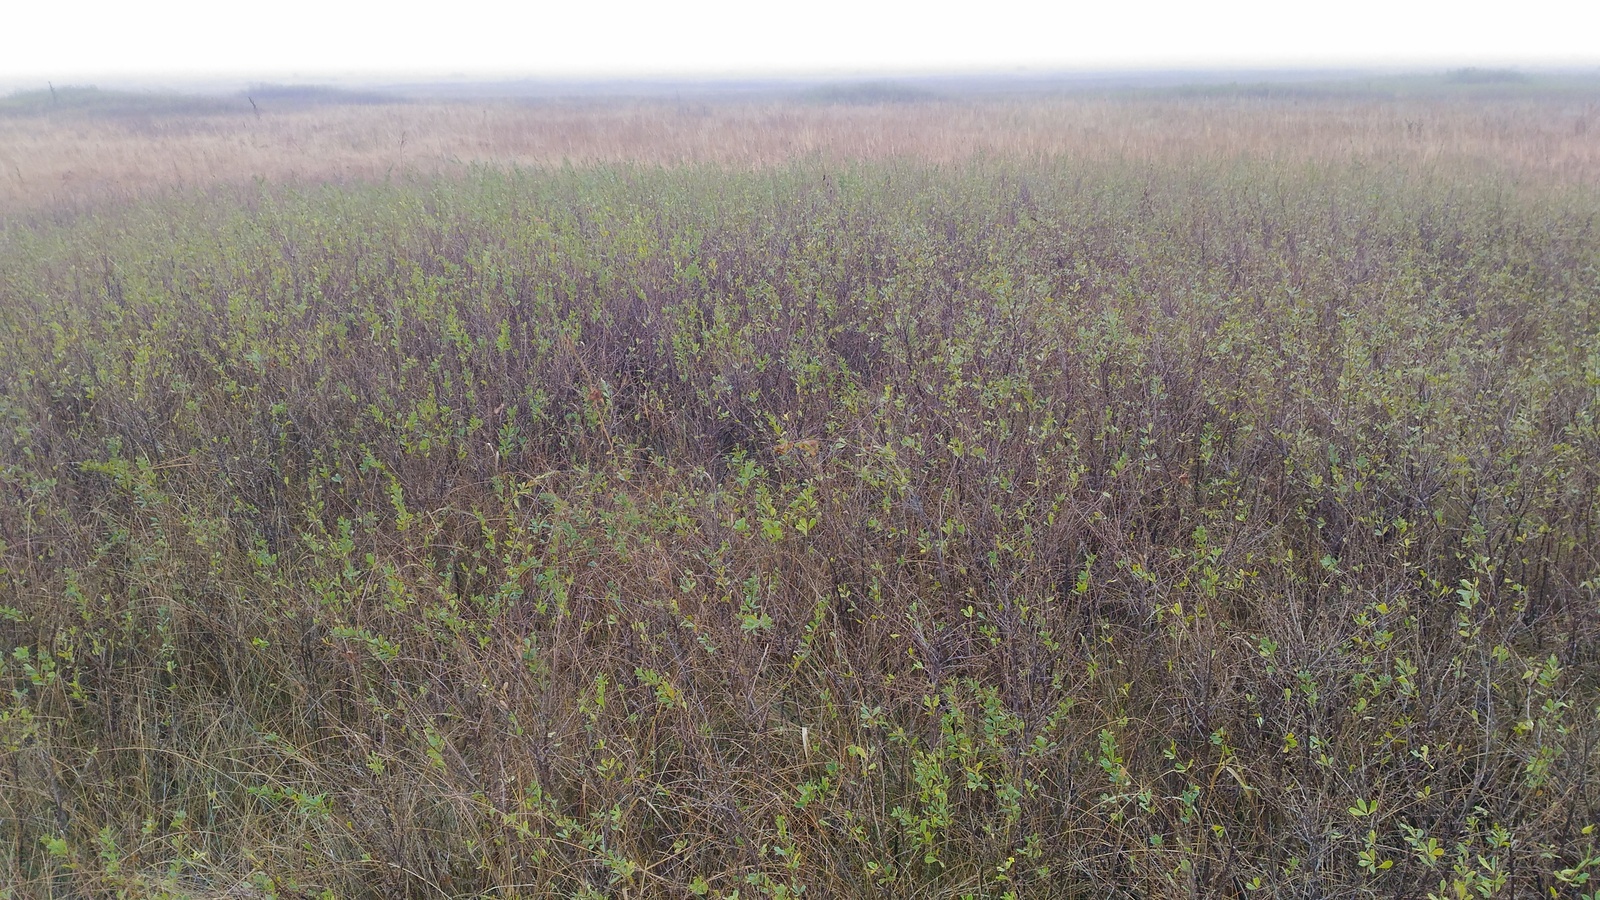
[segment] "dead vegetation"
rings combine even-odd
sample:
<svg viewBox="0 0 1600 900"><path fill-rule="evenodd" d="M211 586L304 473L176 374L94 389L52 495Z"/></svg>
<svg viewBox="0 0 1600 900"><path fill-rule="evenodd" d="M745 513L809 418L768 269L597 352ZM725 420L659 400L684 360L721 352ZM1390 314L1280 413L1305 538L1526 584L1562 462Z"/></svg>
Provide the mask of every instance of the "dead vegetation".
<svg viewBox="0 0 1600 900"><path fill-rule="evenodd" d="M1584 95L1464 100L1232 95L1228 96L1077 96L1030 100L950 100L873 104L597 101L580 103L378 104L285 108L266 103L263 114L0 117L0 215L75 208L167 190L246 184L259 177L270 182L338 182L458 172L475 164L538 166L626 162L659 165L706 163L755 169L803 159L908 159L947 164L982 156L1143 160L1156 163L1237 158L1328 164L1351 162L1415 168L1439 166L1560 182L1600 182L1600 104Z"/></svg>

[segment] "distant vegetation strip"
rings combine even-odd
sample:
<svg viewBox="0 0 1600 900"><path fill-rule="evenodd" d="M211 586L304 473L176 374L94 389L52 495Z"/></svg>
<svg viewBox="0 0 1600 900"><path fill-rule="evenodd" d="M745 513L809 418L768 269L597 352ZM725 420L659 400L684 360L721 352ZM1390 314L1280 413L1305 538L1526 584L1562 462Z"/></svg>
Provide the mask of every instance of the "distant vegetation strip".
<svg viewBox="0 0 1600 900"><path fill-rule="evenodd" d="M68 86L22 91L0 98L0 116L34 117L51 115L116 118L132 116L208 116L258 111L262 102L278 109L295 109L327 105L354 105L404 102L405 98L373 91L357 91L327 86L259 84L237 94L227 95L105 89L92 86Z"/></svg>
<svg viewBox="0 0 1600 900"><path fill-rule="evenodd" d="M45 88L18 92L0 99L0 116L27 116L64 115L114 117L133 115L209 115L250 109L243 101L222 97L171 92L142 92L102 89L91 86L50 86Z"/></svg>
<svg viewBox="0 0 1600 900"><path fill-rule="evenodd" d="M963 165L975 158L1076 160L1096 165L1115 158L1167 167L1257 161L1335 168L1357 163L1420 177L1477 178L1552 186L1600 184L1600 93L1515 88L1515 94L1483 96L1445 91L1393 97L1320 93L1314 84L1206 87L1210 95L1150 91L1015 98L951 94L893 103L868 91L864 103L798 100L601 98L579 101L301 103L297 89L263 88L253 111L246 96L231 98L227 114L0 115L0 225L70 216L175 189L232 190L258 181L299 184L463 175L475 165L554 167L625 163L670 166L709 163L739 168L783 167L800 160L912 160L941 165Z"/></svg>

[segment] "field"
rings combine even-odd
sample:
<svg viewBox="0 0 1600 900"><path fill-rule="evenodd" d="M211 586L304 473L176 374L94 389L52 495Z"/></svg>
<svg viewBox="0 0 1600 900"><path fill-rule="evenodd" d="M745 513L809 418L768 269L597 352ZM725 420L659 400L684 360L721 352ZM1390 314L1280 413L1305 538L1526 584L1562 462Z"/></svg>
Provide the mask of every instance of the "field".
<svg viewBox="0 0 1600 900"><path fill-rule="evenodd" d="M450 103L320 102L257 110L161 103L121 112L90 93L0 101L0 107L0 897L1589 897L1600 852L1600 90L1437 87L1419 91L1231 89L989 97Z"/></svg>
<svg viewBox="0 0 1600 900"><path fill-rule="evenodd" d="M792 97L562 100L340 104L339 96L261 100L259 115L244 102L176 100L91 91L64 92L53 107L47 94L0 100L0 223L35 210L74 211L164 190L234 185L362 181L469 174L473 166L716 165L747 171L809 161L899 160L958 165L979 156L1017 160L1063 158L1182 166L1194 161L1247 160L1341 166L1356 164L1468 177L1483 174L1575 184L1600 183L1600 86L1554 92L1425 88L1400 93L1335 85L1320 89L1264 86L1199 90L981 98L960 96L894 103L831 103Z"/></svg>

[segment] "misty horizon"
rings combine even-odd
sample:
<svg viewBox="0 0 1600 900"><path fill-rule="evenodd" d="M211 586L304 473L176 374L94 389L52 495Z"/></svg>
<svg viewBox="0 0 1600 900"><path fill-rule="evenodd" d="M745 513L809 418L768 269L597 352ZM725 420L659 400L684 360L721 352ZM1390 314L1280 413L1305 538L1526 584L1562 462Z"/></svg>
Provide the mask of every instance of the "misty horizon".
<svg viewBox="0 0 1600 900"><path fill-rule="evenodd" d="M157 74L100 73L60 78L0 77L0 96L38 91L95 88L106 91L222 95L278 90L326 89L371 92L376 99L477 97L482 99L548 96L766 93L836 87L901 87L926 92L926 99L976 92L1028 93L1040 90L1151 89L1237 85L1357 85L1367 81L1440 79L1466 84L1503 84L1524 80L1562 78L1589 79L1600 75L1600 65L1449 65L1314 67L1105 67L1088 69L1019 67L1008 69L849 69L802 72L749 71L639 74L620 73L558 74L531 72L431 72L426 70L381 72L252 72Z"/></svg>
<svg viewBox="0 0 1600 900"><path fill-rule="evenodd" d="M1411 71L1461 68L1582 69L1600 67L1600 5L1557 0L1528 0L1514 16L1484 16L1427 4L1353 0L1334 9L1239 0L1204 7L1168 0L1118 6L997 0L979 14L967 9L895 2L866 3L824 0L799 8L753 8L720 0L651 4L628 0L601 7L550 4L508 5L492 0L463 0L445 12L354 2L334 4L284 0L266 14L181 0L117 4L82 0L70 7L26 5L8 11L8 27L0 39L0 85L105 81L160 86L242 80L372 82L706 80L991 76L1016 73L1077 75L1166 72Z"/></svg>

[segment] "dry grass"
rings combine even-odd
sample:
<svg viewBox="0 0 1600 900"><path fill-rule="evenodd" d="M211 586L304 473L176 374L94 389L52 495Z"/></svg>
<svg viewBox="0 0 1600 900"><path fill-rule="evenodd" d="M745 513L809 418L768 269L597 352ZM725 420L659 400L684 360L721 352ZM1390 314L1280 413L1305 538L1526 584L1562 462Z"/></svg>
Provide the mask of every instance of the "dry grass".
<svg viewBox="0 0 1600 900"><path fill-rule="evenodd" d="M1339 162L1353 159L1408 168L1439 165L1572 183L1600 182L1600 106L1587 96L1485 100L1202 97L1078 97L1052 99L840 106L779 103L602 102L583 104L411 104L329 107L252 116L0 118L0 209L18 211L69 208L174 188L250 182L366 180L404 173L435 174L481 163L533 166L622 161L669 165L688 161L760 168L806 157L873 159L905 157L948 163L980 155L1110 157L1161 162L1188 159L1245 158Z"/></svg>

